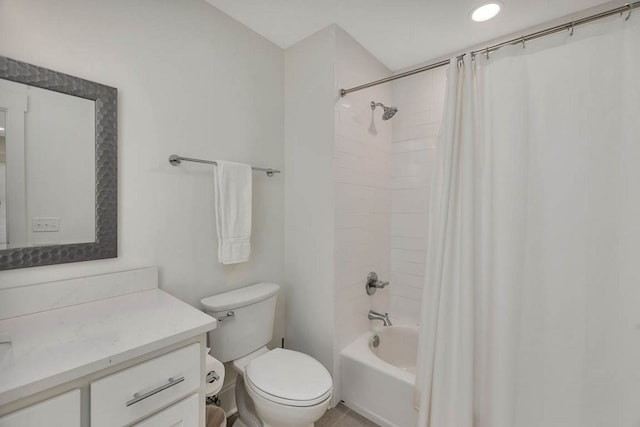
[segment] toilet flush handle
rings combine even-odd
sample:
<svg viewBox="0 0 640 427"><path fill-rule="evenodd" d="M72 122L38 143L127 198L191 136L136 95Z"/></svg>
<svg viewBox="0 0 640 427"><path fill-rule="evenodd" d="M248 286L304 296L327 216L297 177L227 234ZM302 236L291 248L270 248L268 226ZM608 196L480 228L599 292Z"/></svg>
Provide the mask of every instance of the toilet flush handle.
<svg viewBox="0 0 640 427"><path fill-rule="evenodd" d="M228 311L225 315L218 317L217 316L217 321L220 322L221 322L228 318L232 317L236 316L235 315L234 311Z"/></svg>

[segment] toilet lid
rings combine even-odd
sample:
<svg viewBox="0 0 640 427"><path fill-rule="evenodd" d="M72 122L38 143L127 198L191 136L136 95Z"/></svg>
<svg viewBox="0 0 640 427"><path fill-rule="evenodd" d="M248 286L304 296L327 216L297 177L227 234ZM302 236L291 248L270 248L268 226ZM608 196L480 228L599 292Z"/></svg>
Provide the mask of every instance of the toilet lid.
<svg viewBox="0 0 640 427"><path fill-rule="evenodd" d="M247 366L245 372L245 378L252 388L268 399L287 404L298 406L310 406L323 401L330 396L332 389L332 379L325 367L312 357L302 353L285 349L277 348L252 360Z"/></svg>

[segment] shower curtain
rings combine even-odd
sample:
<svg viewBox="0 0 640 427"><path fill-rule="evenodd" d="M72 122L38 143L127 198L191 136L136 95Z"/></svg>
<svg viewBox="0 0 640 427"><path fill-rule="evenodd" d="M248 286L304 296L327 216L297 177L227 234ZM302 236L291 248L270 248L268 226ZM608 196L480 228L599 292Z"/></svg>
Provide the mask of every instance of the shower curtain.
<svg viewBox="0 0 640 427"><path fill-rule="evenodd" d="M449 69L447 95L430 208L426 280L421 321L416 397L420 427L566 427L639 426L640 418L640 15L576 28L574 35L559 34L517 47L504 48L490 56L465 57L462 64L453 59Z"/></svg>

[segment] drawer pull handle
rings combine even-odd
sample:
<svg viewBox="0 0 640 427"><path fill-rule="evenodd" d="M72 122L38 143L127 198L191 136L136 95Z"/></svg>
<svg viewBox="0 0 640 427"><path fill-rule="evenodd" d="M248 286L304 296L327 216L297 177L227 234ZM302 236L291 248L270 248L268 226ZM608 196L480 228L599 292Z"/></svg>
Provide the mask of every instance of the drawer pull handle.
<svg viewBox="0 0 640 427"><path fill-rule="evenodd" d="M171 378L168 379L168 383L161 386L155 389L143 394L136 393L133 395L133 399L127 402L126 405L128 407L139 402L160 392L178 384L185 380L184 376L177 379Z"/></svg>

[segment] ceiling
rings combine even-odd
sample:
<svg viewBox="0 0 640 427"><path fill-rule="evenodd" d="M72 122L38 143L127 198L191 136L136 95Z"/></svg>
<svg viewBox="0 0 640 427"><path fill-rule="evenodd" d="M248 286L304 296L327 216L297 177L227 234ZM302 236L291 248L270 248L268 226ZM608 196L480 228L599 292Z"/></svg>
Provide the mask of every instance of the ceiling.
<svg viewBox="0 0 640 427"><path fill-rule="evenodd" d="M476 0L205 0L284 49L333 23L338 24L390 69L395 71L453 53L459 50L601 4L604 0L500 0L505 5L502 11L495 19L482 23L474 23L469 16L472 8L484 2Z"/></svg>

